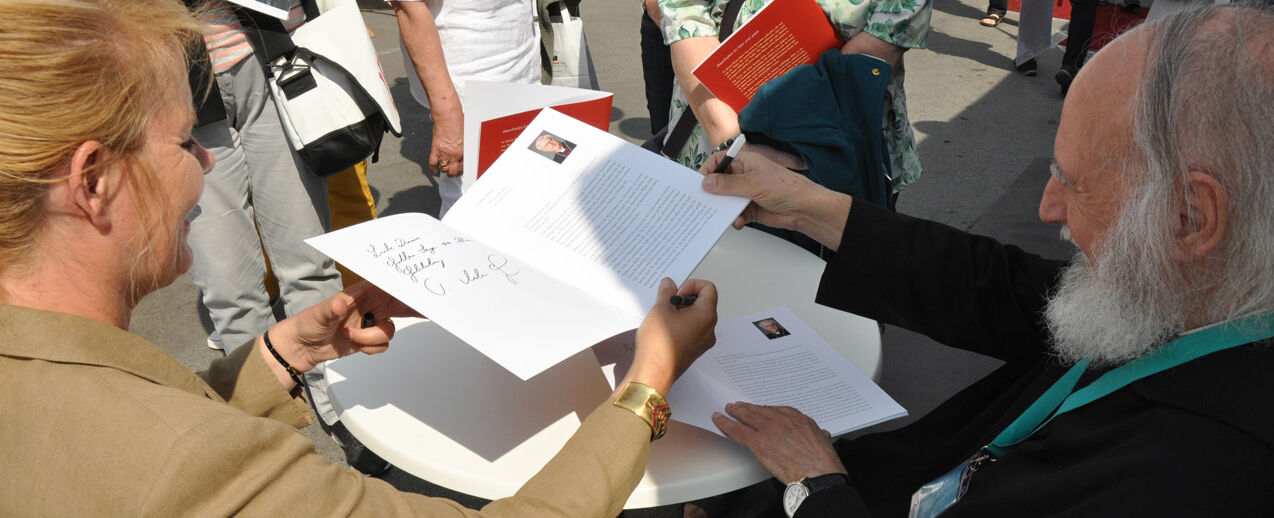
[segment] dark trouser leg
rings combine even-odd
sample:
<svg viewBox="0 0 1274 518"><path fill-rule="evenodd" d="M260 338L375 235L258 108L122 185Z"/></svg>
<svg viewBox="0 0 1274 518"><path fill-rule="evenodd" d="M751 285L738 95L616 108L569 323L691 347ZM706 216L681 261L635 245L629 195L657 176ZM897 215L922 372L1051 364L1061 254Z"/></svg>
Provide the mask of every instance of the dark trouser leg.
<svg viewBox="0 0 1274 518"><path fill-rule="evenodd" d="M1007 12L1008 0L990 0L988 4L987 13L990 14L994 13L1003 15Z"/></svg>
<svg viewBox="0 0 1274 518"><path fill-rule="evenodd" d="M672 94L674 76L669 47L664 44L661 28L643 9L641 25L641 56L646 99L651 125L651 133L656 133L667 125Z"/></svg>
<svg viewBox="0 0 1274 518"><path fill-rule="evenodd" d="M1095 24L1097 4L1095 0L1070 0L1072 8L1071 13L1071 20L1068 31L1066 49L1062 62L1062 67L1075 70L1082 66L1090 46Z"/></svg>

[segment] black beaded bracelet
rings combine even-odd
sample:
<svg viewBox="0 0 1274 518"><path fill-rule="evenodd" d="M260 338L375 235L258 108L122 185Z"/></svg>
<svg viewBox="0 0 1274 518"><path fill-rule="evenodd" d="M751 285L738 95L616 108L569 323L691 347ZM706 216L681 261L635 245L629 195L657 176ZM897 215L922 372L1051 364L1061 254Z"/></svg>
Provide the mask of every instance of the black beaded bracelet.
<svg viewBox="0 0 1274 518"><path fill-rule="evenodd" d="M302 378L301 373L291 366L275 349L270 339L267 330L263 335L264 342L268 350L279 363L299 387L304 385Z"/></svg>

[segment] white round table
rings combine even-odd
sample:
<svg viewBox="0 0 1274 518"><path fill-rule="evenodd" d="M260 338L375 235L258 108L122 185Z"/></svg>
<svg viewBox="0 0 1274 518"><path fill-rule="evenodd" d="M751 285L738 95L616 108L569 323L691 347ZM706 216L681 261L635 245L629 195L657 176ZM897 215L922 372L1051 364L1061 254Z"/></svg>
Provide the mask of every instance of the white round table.
<svg viewBox="0 0 1274 518"><path fill-rule="evenodd" d="M428 320L402 319L388 352L376 356L356 355L329 363L327 370L330 397L347 428L370 449L403 471L453 490L488 499L511 496L562 447L584 418L612 392L591 349L583 351L525 382ZM719 315L724 319L786 305L865 373L877 379L880 366L880 336L876 322L814 304L814 296L825 262L792 244L748 227L740 231L728 230L692 275L715 282L720 292ZM738 489L770 477L747 449L707 431L674 421L664 438L653 444L647 472L624 507L641 508L685 502Z"/></svg>

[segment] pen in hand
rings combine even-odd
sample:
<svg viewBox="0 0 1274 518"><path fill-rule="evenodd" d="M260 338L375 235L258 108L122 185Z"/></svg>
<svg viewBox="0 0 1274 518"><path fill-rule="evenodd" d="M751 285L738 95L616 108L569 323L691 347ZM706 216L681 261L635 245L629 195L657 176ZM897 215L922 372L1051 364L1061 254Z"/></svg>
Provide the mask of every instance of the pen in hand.
<svg viewBox="0 0 1274 518"><path fill-rule="evenodd" d="M670 303L675 306L680 307L686 306L693 305L697 299L697 295L680 296L682 295L674 295L670 297Z"/></svg>
<svg viewBox="0 0 1274 518"><path fill-rule="evenodd" d="M361 328L368 328L372 327L376 325L376 320L375 316L373 312L366 312L362 317L360 324L361 324Z"/></svg>
<svg viewBox="0 0 1274 518"><path fill-rule="evenodd" d="M738 154L746 141L745 135L740 134L734 141L728 149L725 156L713 171L713 174L719 174L728 173L729 167L733 160Z"/></svg>

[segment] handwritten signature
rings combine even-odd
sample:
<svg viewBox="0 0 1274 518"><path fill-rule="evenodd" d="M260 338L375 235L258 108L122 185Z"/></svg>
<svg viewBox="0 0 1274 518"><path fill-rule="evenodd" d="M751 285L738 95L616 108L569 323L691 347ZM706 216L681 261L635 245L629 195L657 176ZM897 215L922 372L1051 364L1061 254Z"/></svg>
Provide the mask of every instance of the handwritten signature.
<svg viewBox="0 0 1274 518"><path fill-rule="evenodd" d="M488 255L488 268L492 271L501 273L507 281L511 284L517 285L515 278L521 271L511 272L507 272L503 270L508 265L508 259L500 255L494 254Z"/></svg>
<svg viewBox="0 0 1274 518"><path fill-rule="evenodd" d="M516 278L521 271L506 271L509 262L506 257L496 254L492 254L487 257L486 271L480 266L463 268L455 280L463 286L469 286L488 278L502 278L512 285L518 285ZM423 279L422 286L433 295L442 296L448 293L448 285L445 279L440 279L435 276ZM499 276L493 276L496 272Z"/></svg>

